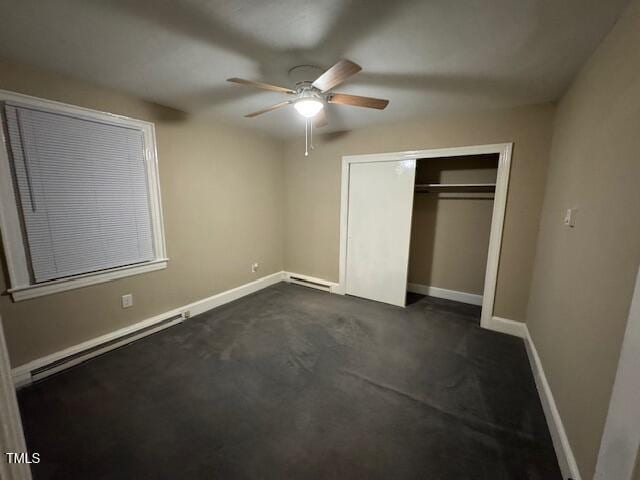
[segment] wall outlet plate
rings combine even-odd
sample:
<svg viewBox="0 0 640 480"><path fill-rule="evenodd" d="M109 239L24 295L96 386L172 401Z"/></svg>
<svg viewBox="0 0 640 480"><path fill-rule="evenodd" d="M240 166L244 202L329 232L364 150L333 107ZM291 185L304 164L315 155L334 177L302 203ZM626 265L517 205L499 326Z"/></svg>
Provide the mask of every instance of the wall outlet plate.
<svg viewBox="0 0 640 480"><path fill-rule="evenodd" d="M127 294L122 296L121 300L122 308L128 308L133 306L133 298L132 294Z"/></svg>
<svg viewBox="0 0 640 480"><path fill-rule="evenodd" d="M259 263L255 262L254 264L253 262L251 269L253 273L256 273L258 271L259 267Z"/></svg>

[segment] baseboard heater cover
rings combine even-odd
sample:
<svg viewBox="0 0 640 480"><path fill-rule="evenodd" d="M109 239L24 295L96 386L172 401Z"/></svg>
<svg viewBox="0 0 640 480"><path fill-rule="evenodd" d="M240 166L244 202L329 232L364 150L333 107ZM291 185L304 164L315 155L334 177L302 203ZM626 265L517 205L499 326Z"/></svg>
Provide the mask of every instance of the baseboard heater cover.
<svg viewBox="0 0 640 480"><path fill-rule="evenodd" d="M293 275L289 275L289 280L294 283L309 287L323 290L329 292L331 291L331 285L326 283L322 283L318 281L305 278Z"/></svg>
<svg viewBox="0 0 640 480"><path fill-rule="evenodd" d="M123 336L100 344L60 359L43 366L35 369L30 372L31 382L32 383L102 355L119 348L130 344L138 340L176 325L182 322L185 318L183 314L179 314L166 319L160 322L142 329L135 331Z"/></svg>

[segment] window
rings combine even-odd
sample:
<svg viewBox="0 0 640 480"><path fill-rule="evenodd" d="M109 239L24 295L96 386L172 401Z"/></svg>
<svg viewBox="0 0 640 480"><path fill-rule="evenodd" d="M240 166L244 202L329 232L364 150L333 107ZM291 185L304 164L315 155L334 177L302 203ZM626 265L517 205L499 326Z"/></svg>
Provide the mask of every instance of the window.
<svg viewBox="0 0 640 480"><path fill-rule="evenodd" d="M166 267L166 263L156 161L153 124L1 91L4 145L0 156L2 180L1 215L3 239L11 283L10 291L16 301Z"/></svg>

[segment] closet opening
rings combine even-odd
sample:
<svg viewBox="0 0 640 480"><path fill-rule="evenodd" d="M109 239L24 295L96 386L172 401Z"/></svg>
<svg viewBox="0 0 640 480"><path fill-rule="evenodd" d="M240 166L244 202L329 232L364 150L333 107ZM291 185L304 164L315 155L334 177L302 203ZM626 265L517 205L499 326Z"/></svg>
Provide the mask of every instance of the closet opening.
<svg viewBox="0 0 640 480"><path fill-rule="evenodd" d="M403 307L407 306L407 290L423 295L447 295L454 300L481 304L480 327L517 335L519 325L494 315L494 309L513 143L493 144L342 156L339 279L334 293L350 295Z"/></svg>
<svg viewBox="0 0 640 480"><path fill-rule="evenodd" d="M445 157L417 158L416 164L407 289L407 306L426 295L478 306L482 306L494 206L494 199L500 155L496 153Z"/></svg>

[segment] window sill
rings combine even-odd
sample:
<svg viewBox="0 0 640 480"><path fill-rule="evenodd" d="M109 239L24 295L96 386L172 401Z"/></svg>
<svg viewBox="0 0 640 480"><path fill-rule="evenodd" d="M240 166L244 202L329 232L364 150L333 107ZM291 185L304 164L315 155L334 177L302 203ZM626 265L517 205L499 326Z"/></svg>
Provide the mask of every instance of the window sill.
<svg viewBox="0 0 640 480"><path fill-rule="evenodd" d="M87 274L65 279L56 280L40 284L13 288L8 290L15 302L52 294L115 280L121 278L163 269L167 267L169 260L165 258L146 263L142 265L128 266L116 268L105 271Z"/></svg>

